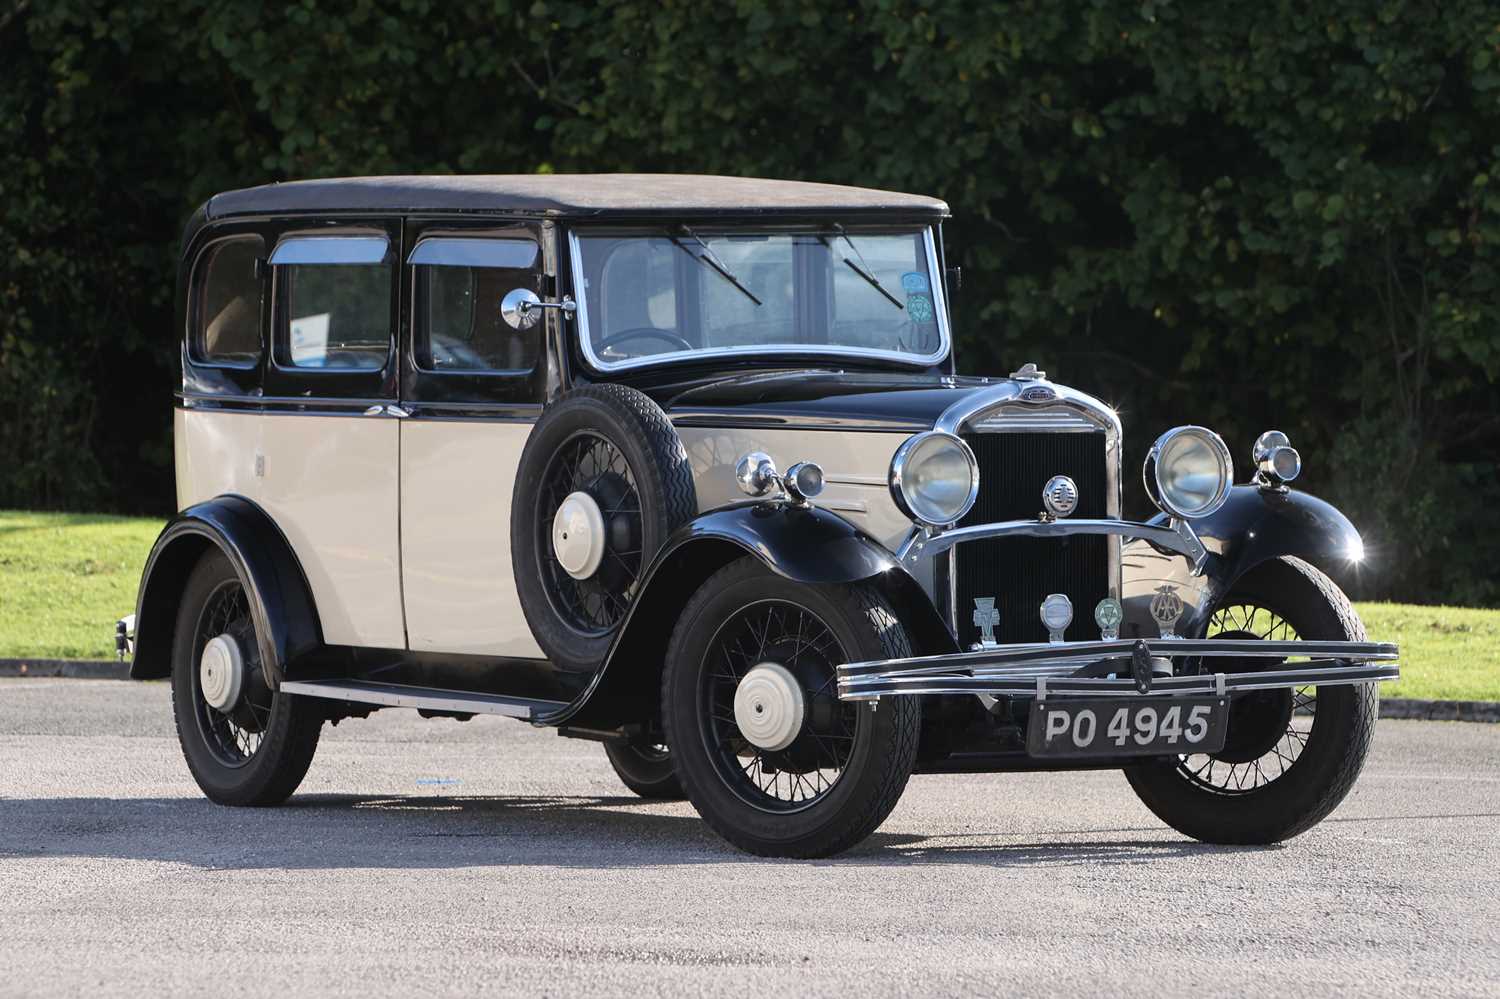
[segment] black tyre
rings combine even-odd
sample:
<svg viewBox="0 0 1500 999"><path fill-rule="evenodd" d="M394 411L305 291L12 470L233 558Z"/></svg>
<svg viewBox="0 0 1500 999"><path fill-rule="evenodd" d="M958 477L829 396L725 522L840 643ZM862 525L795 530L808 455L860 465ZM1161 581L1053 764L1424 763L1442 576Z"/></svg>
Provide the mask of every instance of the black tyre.
<svg viewBox="0 0 1500 999"><path fill-rule="evenodd" d="M696 515L697 506L691 471L683 444L663 411L647 395L623 385L605 384L578 388L547 407L528 439L520 461L513 494L511 536L513 570L523 612L537 642L555 664L570 670L590 670L599 664L635 596L642 573L670 533ZM555 517L568 498L577 497L597 515L599 545L584 566L565 566L553 532Z"/></svg>
<svg viewBox="0 0 1500 999"><path fill-rule="evenodd" d="M676 775L670 752L664 744L610 742L605 744L606 754L618 777L631 791L644 798L662 800L680 800L686 796Z"/></svg>
<svg viewBox="0 0 1500 999"><path fill-rule="evenodd" d="M1268 844L1294 837L1323 819L1344 799L1362 768L1373 734L1378 698L1374 683L1345 686L1250 692L1232 697L1226 746L1219 753L1143 763L1126 769L1126 777L1143 802L1168 825L1195 839L1220 844ZM1364 627L1344 594L1326 575L1300 559L1280 558L1256 568L1219 602L1206 637L1277 639L1365 640ZM1218 660L1212 669L1253 671L1277 668L1281 660Z"/></svg>
<svg viewBox="0 0 1500 999"><path fill-rule="evenodd" d="M837 699L835 669L839 663L911 655L907 633L878 592L868 585L805 585L776 576L753 559L741 559L712 576L687 603L670 640L663 681L663 720L683 789L701 815L724 839L755 855L801 858L827 856L853 847L877 828L898 801L915 762L920 710L913 698L888 698L879 707ZM748 680L756 672L766 683L779 684L783 699L745 696L737 709L736 694L758 688ZM762 715L779 726L777 739L753 744L742 727L758 728Z"/></svg>
<svg viewBox="0 0 1500 999"><path fill-rule="evenodd" d="M320 708L304 699L271 692L264 683L260 653L246 594L236 572L223 554L214 548L203 556L188 579L179 608L173 645L172 692L176 730L190 771L207 798L224 805L272 805L289 798L304 777L315 753L323 718ZM205 662L210 642L217 642L213 662ZM232 648L230 659L222 651Z"/></svg>

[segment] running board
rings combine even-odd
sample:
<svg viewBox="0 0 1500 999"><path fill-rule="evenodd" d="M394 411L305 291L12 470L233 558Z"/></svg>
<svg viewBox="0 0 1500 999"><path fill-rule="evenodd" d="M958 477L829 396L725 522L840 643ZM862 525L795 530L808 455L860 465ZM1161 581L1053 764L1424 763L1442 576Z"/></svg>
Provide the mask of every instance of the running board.
<svg viewBox="0 0 1500 999"><path fill-rule="evenodd" d="M324 681L282 681L279 691L291 694L375 705L467 714L492 714L532 721L555 712L566 706L563 702L359 680L328 680Z"/></svg>

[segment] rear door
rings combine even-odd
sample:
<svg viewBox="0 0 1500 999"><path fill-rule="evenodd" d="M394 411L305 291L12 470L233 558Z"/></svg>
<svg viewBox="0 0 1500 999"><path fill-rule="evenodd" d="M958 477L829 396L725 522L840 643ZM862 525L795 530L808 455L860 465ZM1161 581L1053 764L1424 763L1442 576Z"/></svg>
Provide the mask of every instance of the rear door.
<svg viewBox="0 0 1500 999"><path fill-rule="evenodd" d="M535 224L465 226L442 220L407 222L407 259L402 278L409 302L403 317L403 404L410 414L401 424L401 515L404 604L411 650L424 652L459 653L516 659L543 659L519 606L510 557L511 497L521 453L546 396L546 332L553 319L521 332L502 320L499 303L508 291L522 286L545 298L549 292L542 226Z"/></svg>
<svg viewBox="0 0 1500 999"><path fill-rule="evenodd" d="M261 447L257 468L260 501L286 535L309 581L325 638L329 644L399 649L407 645L400 592L399 501L399 424L396 325L401 231L399 221L373 219L315 228L290 228L280 234L270 257L272 294L271 349L265 375Z"/></svg>

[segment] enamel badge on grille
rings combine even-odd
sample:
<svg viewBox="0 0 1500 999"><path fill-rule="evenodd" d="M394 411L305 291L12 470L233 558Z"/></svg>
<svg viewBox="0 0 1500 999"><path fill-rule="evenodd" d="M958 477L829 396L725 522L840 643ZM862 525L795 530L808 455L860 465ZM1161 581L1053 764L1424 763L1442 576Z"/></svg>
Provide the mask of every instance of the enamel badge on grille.
<svg viewBox="0 0 1500 999"><path fill-rule="evenodd" d="M1069 477L1062 474L1052 477L1045 485L1042 497L1044 509L1052 518L1067 517L1078 508L1079 495L1076 483Z"/></svg>
<svg viewBox="0 0 1500 999"><path fill-rule="evenodd" d="M1000 617L999 611L994 606L995 601L994 597L978 597L974 599L975 609L973 615L973 622L981 631L981 644L985 646L993 646L997 644L994 628L999 625Z"/></svg>

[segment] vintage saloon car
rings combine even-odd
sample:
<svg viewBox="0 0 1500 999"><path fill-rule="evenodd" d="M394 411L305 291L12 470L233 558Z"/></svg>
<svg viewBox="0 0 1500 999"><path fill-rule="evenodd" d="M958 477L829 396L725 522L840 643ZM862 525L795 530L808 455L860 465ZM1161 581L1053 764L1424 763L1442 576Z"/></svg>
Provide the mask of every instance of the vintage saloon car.
<svg viewBox="0 0 1500 999"><path fill-rule="evenodd" d="M397 706L444 718L498 713L601 742L623 782L642 796L686 797L726 840L759 855L826 856L857 844L887 817L912 773L1120 767L1147 806L1178 831L1211 842L1265 843L1291 837L1323 818L1349 790L1370 745L1379 681L1396 677L1395 646L1368 642L1350 603L1324 572L1362 558L1360 535L1334 507L1287 487L1301 466L1285 435L1271 430L1253 444L1254 479L1235 485L1230 451L1215 433L1193 425L1167 430L1144 457L1145 488L1162 514L1144 524L1121 519L1126 463L1116 412L1026 363L1006 378L956 377L938 199L844 187L716 176L380 177L288 183L218 194L195 215L185 233L179 283L182 383L174 418L178 507L149 556L129 637L135 678L171 677L177 729L191 774L214 802L263 806L289 797L309 767L323 723Z"/></svg>

